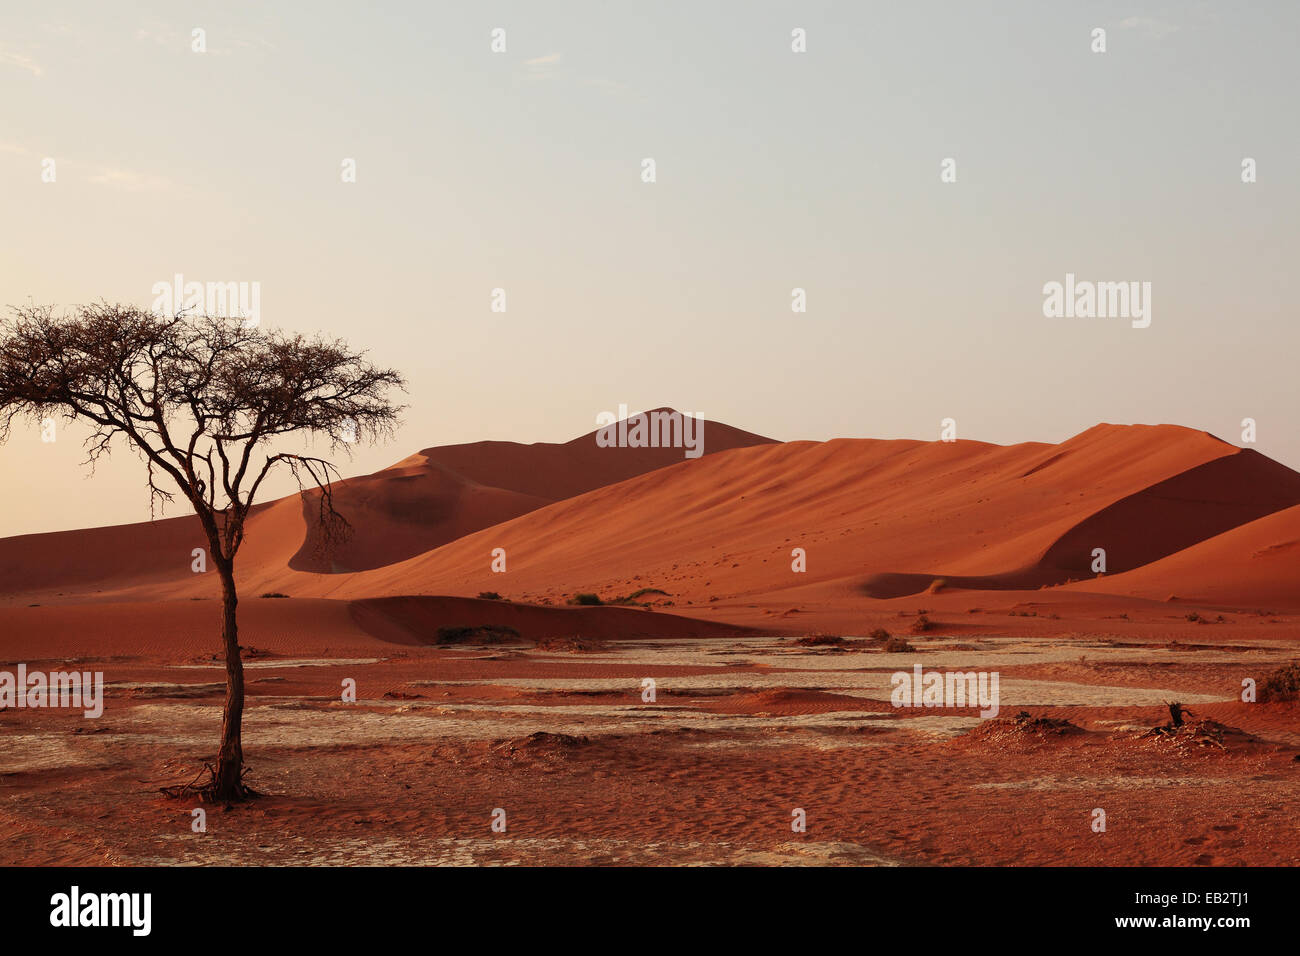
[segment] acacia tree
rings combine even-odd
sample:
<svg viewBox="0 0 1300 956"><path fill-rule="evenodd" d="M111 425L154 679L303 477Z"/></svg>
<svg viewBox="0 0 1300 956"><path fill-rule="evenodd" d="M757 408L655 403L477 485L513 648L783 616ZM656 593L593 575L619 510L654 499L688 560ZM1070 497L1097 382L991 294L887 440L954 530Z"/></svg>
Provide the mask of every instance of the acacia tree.
<svg viewBox="0 0 1300 956"><path fill-rule="evenodd" d="M280 468L293 473L303 497L317 496L324 541L336 540L347 533L347 522L333 508L332 483L339 475L328 459L271 449L274 440L294 433L328 442L331 451L391 434L401 408L387 399L390 389L403 389L404 381L396 371L375 367L341 341L248 327L239 319L179 314L164 318L132 306L101 303L58 315L49 306L20 307L0 323L0 443L7 439L15 417L39 421L55 414L90 425L87 463L91 466L120 439L134 449L147 465L151 512L180 494L199 518L222 589L222 634L227 684L219 753L203 791L213 800L246 799L241 732L245 683L238 639L235 558L244 539L246 520L266 477Z"/></svg>

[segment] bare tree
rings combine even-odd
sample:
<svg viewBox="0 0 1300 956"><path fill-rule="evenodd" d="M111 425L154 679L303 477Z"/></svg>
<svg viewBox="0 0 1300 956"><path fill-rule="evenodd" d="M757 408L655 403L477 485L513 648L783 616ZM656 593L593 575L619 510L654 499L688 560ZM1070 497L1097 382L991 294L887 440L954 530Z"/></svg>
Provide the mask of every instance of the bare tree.
<svg viewBox="0 0 1300 956"><path fill-rule="evenodd" d="M183 315L161 317L132 306L101 303L57 315L51 307L27 306L0 322L0 442L7 440L14 418L38 420L55 415L88 423L92 432L86 443L91 468L119 437L142 457L147 467L151 514L178 491L194 510L205 533L222 588L222 631L227 683L219 754L204 791L211 799L226 801L246 798L241 731L245 685L238 638L234 563L245 533L245 523L264 479L279 467L292 472L303 496L317 495L326 540L346 534L347 524L333 508L332 483L339 473L327 459L269 449L275 439L295 432L327 441L334 452L354 441L390 436L402 409L388 400L389 389L405 387L397 371L377 368L343 342L247 327L240 319Z"/></svg>

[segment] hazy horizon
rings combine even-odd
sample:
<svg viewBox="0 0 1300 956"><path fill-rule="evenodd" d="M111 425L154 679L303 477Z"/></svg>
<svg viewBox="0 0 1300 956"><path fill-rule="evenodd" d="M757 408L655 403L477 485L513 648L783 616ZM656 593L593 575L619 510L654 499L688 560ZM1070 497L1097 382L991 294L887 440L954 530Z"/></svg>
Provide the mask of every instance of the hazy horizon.
<svg viewBox="0 0 1300 956"><path fill-rule="evenodd" d="M10 228L1 242L0 305L120 301L150 307L157 282L258 283L261 320L274 328L341 336L410 378L405 424L392 442L338 462L346 476L373 472L428 446L487 440L563 442L593 430L602 409L673 407L776 439L938 438L942 419L955 418L961 440L1060 442L1101 422L1185 425L1240 446L1242 418L1258 422L1257 451L1300 469L1294 381L1299 134L1293 121L1300 71L1292 49L1300 8L1284 4L1097 4L1077 10L1030 3L924 3L866 9L851 3L668 3L651 9L503 3L448 10L391 2L364 17L303 3L231 8L219 3L141 3L125 8L74 2L0 11L0 74L7 120L0 136L0 180ZM60 425L55 443L22 426L0 448L0 536L148 520L143 467L123 446L88 479L80 430ZM1127 318L1045 318L1043 285L1070 275L1094 282L1150 282L1150 327L1134 327ZM1242 183L1243 159L1257 161L1258 181ZM806 290L807 312L790 311L794 288ZM806 29L806 53L791 50L793 29ZM506 30L506 52L491 52L493 29ZM642 182L642 159L655 159L657 181ZM507 311L491 311L493 289L506 290ZM945 159L956 159L956 182L941 181ZM1097 28L1106 29L1106 53L1090 49ZM284 479L261 500L291 491Z"/></svg>

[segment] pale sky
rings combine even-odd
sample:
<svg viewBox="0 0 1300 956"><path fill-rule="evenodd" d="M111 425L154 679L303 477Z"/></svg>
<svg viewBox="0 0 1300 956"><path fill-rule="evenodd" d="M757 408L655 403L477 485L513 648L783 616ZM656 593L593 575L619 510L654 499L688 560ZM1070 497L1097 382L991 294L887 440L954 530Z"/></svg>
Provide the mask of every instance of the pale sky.
<svg viewBox="0 0 1300 956"><path fill-rule="evenodd" d="M956 418L960 439L1060 441L1101 421L1184 424L1239 444L1243 417L1258 420L1258 451L1300 468L1296 413L1300 111L1300 3L786 3L702 0L482 3L168 2L4 4L0 25L0 303L150 302L156 281L260 282L263 323L344 337L410 378L406 423L394 442L341 463L345 474L372 472L426 446L478 440L563 441L594 429L600 411L672 406L780 439L938 437L942 418ZM16 430L0 452L0 535L147 519L143 467L122 448L89 479L75 427L44 444L37 428ZM1152 282L1152 325L1135 330L1126 319L1044 318L1042 286L1070 272L1085 280ZM807 313L790 311L794 287L806 289ZM507 312L490 311L492 289L506 289ZM506 53L490 51L492 29L506 30ZM941 162L955 159L957 182L940 182ZM1241 182L1245 157L1257 161L1257 183ZM341 181L343 159L356 159L356 183ZM642 159L655 159L657 182L642 182ZM793 29L806 30L807 52L791 51ZM1106 29L1106 53L1091 52L1096 27ZM205 30L206 53L191 51L193 29ZM44 159L55 160L56 181L42 182Z"/></svg>

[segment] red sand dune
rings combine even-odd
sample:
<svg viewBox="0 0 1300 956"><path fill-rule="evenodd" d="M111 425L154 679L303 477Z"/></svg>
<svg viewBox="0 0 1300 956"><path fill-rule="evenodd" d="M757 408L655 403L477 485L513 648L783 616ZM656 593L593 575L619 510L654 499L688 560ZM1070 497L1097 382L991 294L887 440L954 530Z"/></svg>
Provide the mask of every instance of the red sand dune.
<svg viewBox="0 0 1300 956"><path fill-rule="evenodd" d="M1101 426L1056 446L859 440L798 442L741 449L659 470L558 503L463 538L409 561L348 578L336 592L341 596L431 592L470 593L489 588L512 596L557 597L580 590L609 594L652 585L691 602L781 598L786 591L795 604L850 598L889 598L922 592L942 578L948 588L1027 589L1091 577L1092 548L1105 548L1111 574L1142 566L1262 516L1300 503L1300 475L1252 451L1239 449L1202 432L1171 426ZM490 553L500 546L510 555L507 575L490 573ZM807 549L807 573L791 573L791 550ZM288 587L314 587L309 580L278 579Z"/></svg>
<svg viewBox="0 0 1300 956"><path fill-rule="evenodd" d="M552 503L555 499L540 497L478 483L432 460L424 451L382 471L340 483L335 492L335 507L350 523L351 533L343 544L327 550L322 547L318 514L318 496L312 495L301 504L307 536L288 564L297 570L339 573L378 567L417 555L471 532L485 528Z"/></svg>
<svg viewBox="0 0 1300 956"><path fill-rule="evenodd" d="M152 522L0 538L0 600L12 603L51 603L122 598L128 591L145 599L165 600L171 598L210 596L219 593L209 560L207 575L192 572L193 549L208 547L196 517L180 516ZM246 539L238 561L248 567L285 568L304 538L305 530L300 499L296 496L255 508L247 523Z"/></svg>
<svg viewBox="0 0 1300 956"><path fill-rule="evenodd" d="M304 514L311 526L307 539L289 564L296 570L341 572L369 569L395 563L432 549L471 532L497 524L548 504L683 461L682 448L598 447L595 431L562 444L488 441L428 448L381 472L343 482L336 490L336 507L354 527L350 540L323 557L318 546L314 502L304 502ZM717 422L703 422L703 453L707 455L736 448L770 444L773 440ZM673 412L663 407L644 413Z"/></svg>
<svg viewBox="0 0 1300 956"><path fill-rule="evenodd" d="M565 498L684 460L682 448L598 448L594 431L569 442L523 444L493 441L428 448L372 475L348 479L335 487L335 505L353 527L349 540L325 554L318 546L315 496L305 501L296 495L259 506L250 518L239 564L244 576L274 577L286 569L332 573L380 567L412 557L473 532ZM153 522L0 539L0 599L21 600L81 599L130 589L151 597L204 595L213 589L190 571L192 548L207 548L196 518L182 515ZM739 447L768 444L773 440L717 422L703 423L703 456Z"/></svg>
<svg viewBox="0 0 1300 956"><path fill-rule="evenodd" d="M1300 602L1287 588L1300 556L1293 544L1300 475L1253 451L1240 449L1202 432L1175 426L1096 426L1058 445L858 440L778 443L716 423L707 424L704 458L684 460L680 449L599 449L592 433L568 443L531 445L491 442L428 449L382 472L343 483L337 502L357 531L349 545L326 561L315 557L303 503L294 496L265 506L251 518L238 572L244 595L280 590L295 597L370 598L497 591L513 599L559 601L580 590L610 598L648 586L668 591L675 606L787 601L790 608L857 607L938 589L1026 590L1091 578L1092 549L1105 548L1109 575L1070 593L1156 596L1205 594L1224 604L1289 606ZM0 540L0 587L9 602L188 598L215 594L213 576L190 573L190 548L202 546L190 519ZM490 571L493 548L507 549L508 573ZM807 573L791 573L791 548L807 551Z"/></svg>

